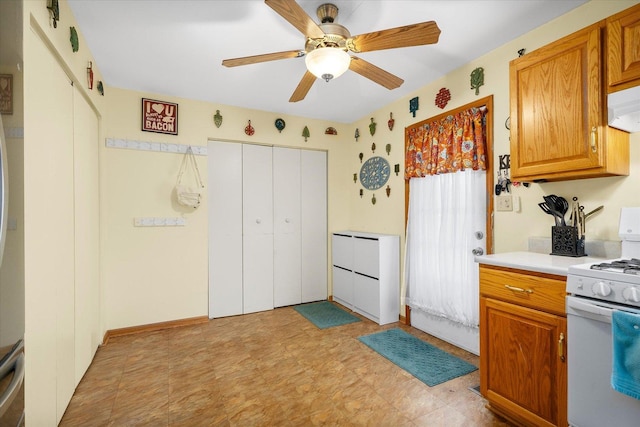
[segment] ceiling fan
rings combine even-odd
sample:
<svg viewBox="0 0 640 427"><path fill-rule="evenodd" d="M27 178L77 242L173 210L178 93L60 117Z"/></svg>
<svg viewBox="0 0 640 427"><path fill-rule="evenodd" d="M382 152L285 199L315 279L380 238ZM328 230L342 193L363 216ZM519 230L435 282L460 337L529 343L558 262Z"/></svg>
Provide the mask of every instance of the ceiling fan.
<svg viewBox="0 0 640 427"><path fill-rule="evenodd" d="M223 60L222 65L231 67L283 59L305 57L307 70L288 102L297 102L304 99L317 77L327 81L338 77L348 69L357 73L389 89L394 89L403 84L404 80L348 52L356 53L395 48L433 44L438 42L440 30L435 22L431 21L352 36L345 27L334 22L339 8L329 3L320 5L316 11L321 24L316 24L302 8L293 0L265 0L265 3L302 33L306 37L305 50L294 50Z"/></svg>

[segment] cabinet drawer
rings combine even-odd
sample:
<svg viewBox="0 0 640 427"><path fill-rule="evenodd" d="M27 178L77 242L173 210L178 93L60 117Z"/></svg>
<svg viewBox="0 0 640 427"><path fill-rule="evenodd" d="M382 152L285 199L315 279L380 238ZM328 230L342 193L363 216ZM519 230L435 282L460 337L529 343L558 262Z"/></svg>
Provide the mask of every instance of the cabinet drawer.
<svg viewBox="0 0 640 427"><path fill-rule="evenodd" d="M339 234L332 234L332 264L335 266L339 266L349 270L353 270L353 237Z"/></svg>
<svg viewBox="0 0 640 427"><path fill-rule="evenodd" d="M480 295L489 297L544 311L562 315L566 315L565 309L566 281L563 277L545 275L528 272L520 272L480 265Z"/></svg>
<svg viewBox="0 0 640 427"><path fill-rule="evenodd" d="M353 304L355 310L377 322L380 320L380 285L377 279L356 273L354 276L354 299Z"/></svg>
<svg viewBox="0 0 640 427"><path fill-rule="evenodd" d="M380 258L379 240L374 238L368 238L355 236L354 241L355 249L353 263L354 267L354 271L369 276L376 278L379 278Z"/></svg>

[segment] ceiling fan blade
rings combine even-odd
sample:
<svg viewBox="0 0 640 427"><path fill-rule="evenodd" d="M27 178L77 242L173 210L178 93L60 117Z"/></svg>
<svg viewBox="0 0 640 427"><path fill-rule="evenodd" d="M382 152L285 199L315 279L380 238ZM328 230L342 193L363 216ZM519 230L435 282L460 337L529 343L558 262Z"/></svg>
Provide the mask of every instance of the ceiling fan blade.
<svg viewBox="0 0 640 427"><path fill-rule="evenodd" d="M252 56L230 59L223 60L222 63L223 66L232 67L264 62L276 60L293 58L305 56L305 51L295 50L293 51L277 52Z"/></svg>
<svg viewBox="0 0 640 427"><path fill-rule="evenodd" d="M358 57L352 56L349 69L383 86L388 89L394 89L400 86L404 83L404 80L370 63Z"/></svg>
<svg viewBox="0 0 640 427"><path fill-rule="evenodd" d="M309 38L317 39L325 36L324 32L311 18L294 0L265 0L265 3L296 28L304 35Z"/></svg>
<svg viewBox="0 0 640 427"><path fill-rule="evenodd" d="M387 49L433 44L438 42L441 31L434 21L426 22L378 31L354 36L347 40L347 47L354 52L364 52Z"/></svg>
<svg viewBox="0 0 640 427"><path fill-rule="evenodd" d="M316 80L316 78L311 72L307 71L306 72L288 102L297 102L303 100L312 86Z"/></svg>

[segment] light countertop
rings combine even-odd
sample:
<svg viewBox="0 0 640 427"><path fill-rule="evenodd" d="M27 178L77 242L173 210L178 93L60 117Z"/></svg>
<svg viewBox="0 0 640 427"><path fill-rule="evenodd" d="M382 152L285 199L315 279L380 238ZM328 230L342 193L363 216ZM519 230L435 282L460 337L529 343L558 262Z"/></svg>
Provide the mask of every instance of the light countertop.
<svg viewBox="0 0 640 427"><path fill-rule="evenodd" d="M509 268L566 276L568 268L573 265L598 262L602 262L605 258L588 257L569 257L530 252L511 252L496 254L476 256L475 261L480 264L484 264Z"/></svg>

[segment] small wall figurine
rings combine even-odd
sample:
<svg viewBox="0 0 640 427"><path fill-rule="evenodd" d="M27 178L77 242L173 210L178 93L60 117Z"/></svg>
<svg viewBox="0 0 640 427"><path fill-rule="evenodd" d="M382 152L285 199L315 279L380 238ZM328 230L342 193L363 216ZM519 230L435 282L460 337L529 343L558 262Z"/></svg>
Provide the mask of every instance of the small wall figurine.
<svg viewBox="0 0 640 427"><path fill-rule="evenodd" d="M374 122L374 118L371 118L371 123L369 124L369 128L371 136L373 136L375 133L377 124L378 123Z"/></svg>
<svg viewBox="0 0 640 427"><path fill-rule="evenodd" d="M393 114L394 113L390 112L390 117L388 121L388 127L390 131L392 131L395 123L395 120L393 118Z"/></svg>
<svg viewBox="0 0 640 427"><path fill-rule="evenodd" d="M213 117L214 123L217 128L220 128L221 125L223 120L223 116L220 114L220 110L216 110L216 114Z"/></svg>
<svg viewBox="0 0 640 427"><path fill-rule="evenodd" d="M481 67L479 67L472 71L470 78L471 82L471 89L475 89L475 95L479 95L479 89L483 84L484 86L484 69Z"/></svg>
<svg viewBox="0 0 640 427"><path fill-rule="evenodd" d="M304 136L305 142L307 142L307 140L310 136L310 132L307 126L305 126L303 130L302 134L303 138Z"/></svg>
<svg viewBox="0 0 640 427"><path fill-rule="evenodd" d="M413 97L409 102L409 110L411 114L412 112L414 119L416 116L416 112L419 108L419 97Z"/></svg>

